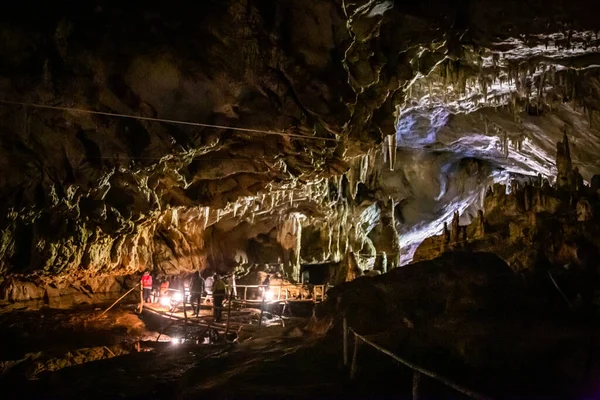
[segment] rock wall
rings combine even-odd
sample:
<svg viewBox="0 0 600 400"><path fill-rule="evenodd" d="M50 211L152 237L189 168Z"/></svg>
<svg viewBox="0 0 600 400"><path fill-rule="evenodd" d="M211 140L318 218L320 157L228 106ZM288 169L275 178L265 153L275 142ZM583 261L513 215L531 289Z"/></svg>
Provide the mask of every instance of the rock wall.
<svg viewBox="0 0 600 400"><path fill-rule="evenodd" d="M441 80L462 94L487 76L519 82L519 96L525 96L529 72L497 62L491 69L487 60L504 49L496 43L519 33L547 35L565 27L554 19L556 8L583 32L598 25L588 9L577 2L566 8L557 0L543 6L504 6L504 30L494 24L500 6L491 1L473 2L457 8L440 1L412 4L384 0L336 1L207 0L184 7L104 1L94 5L73 2L37 5L35 14L27 3L20 3L3 15L0 42L0 171L0 278L27 281L90 282L96 277L135 275L148 267L167 274L206 268L228 270L241 259L260 262L265 253L274 259L290 260L287 273L296 278L302 261L339 261L352 251L361 269L399 265L401 223L424 218L415 203L424 202L438 186L426 183L419 197L417 177L430 176L410 163L417 159L429 164L430 158L402 158L396 133L398 119L423 98L424 83L431 83L432 94L438 94ZM554 71L547 76L558 89L555 98L569 90L582 99L595 91L595 77L586 72L581 85L574 74ZM588 46L587 36L578 33L566 41L566 47L544 49L545 54L565 53L567 69L580 66L571 58L570 46ZM303 242L296 223L290 233L283 222L300 213L305 216L301 231L315 234L314 239ZM510 51L520 60L533 58L530 49L539 47L537 39L521 49L521 37ZM513 114L531 104L500 95ZM477 197L472 187L462 188L457 196ZM474 108L490 105L479 92ZM593 123L594 102L583 102ZM584 64L593 65L593 54ZM582 202L581 215L588 213Z"/></svg>
<svg viewBox="0 0 600 400"><path fill-rule="evenodd" d="M595 273L598 263L593 255L600 253L600 242L597 235L600 222L598 212L600 202L597 185L588 186L583 184L583 180L577 169L570 164L570 154L567 135L557 146L557 158L558 174L556 186L550 186L547 180L540 177L522 182L513 180L509 193L505 185L496 184L489 188L484 201L483 209L469 226L461 226L456 212L450 231L447 227L441 235L430 237L421 244L415 254L415 261L435 258L446 252L461 250L489 251L499 255L516 271L526 271L530 273L554 267L564 270L577 270L590 272L592 281L596 281Z"/></svg>

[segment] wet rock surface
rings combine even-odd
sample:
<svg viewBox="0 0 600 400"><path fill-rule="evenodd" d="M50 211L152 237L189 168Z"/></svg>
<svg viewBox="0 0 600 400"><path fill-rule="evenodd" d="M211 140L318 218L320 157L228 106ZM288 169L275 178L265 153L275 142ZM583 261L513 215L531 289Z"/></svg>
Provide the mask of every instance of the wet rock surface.
<svg viewBox="0 0 600 400"><path fill-rule="evenodd" d="M100 311L88 306L80 306L74 309L65 310L46 308L36 311L29 310L4 312L0 316L3 329L0 335L3 345L0 355L1 372L0 381L5 384L11 380L38 379L41 373L55 371L71 366L136 352L135 342L148 335L146 324L127 307L119 307L100 317Z"/></svg>

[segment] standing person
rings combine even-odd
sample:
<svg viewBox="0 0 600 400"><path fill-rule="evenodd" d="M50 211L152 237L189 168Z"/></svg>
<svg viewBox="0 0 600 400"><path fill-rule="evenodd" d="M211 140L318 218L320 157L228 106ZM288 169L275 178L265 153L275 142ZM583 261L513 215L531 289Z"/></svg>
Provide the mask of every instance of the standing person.
<svg viewBox="0 0 600 400"><path fill-rule="evenodd" d="M160 288L160 276L158 275L151 275L152 281L152 302L154 303L158 303Z"/></svg>
<svg viewBox="0 0 600 400"><path fill-rule="evenodd" d="M142 277L141 282L143 290L143 296L144 302L149 303L151 302L152 292L152 278L148 271L145 271Z"/></svg>
<svg viewBox="0 0 600 400"><path fill-rule="evenodd" d="M237 298L237 291L236 284L235 271L229 276L228 281L228 286L229 294L233 295L232 296L232 298Z"/></svg>
<svg viewBox="0 0 600 400"><path fill-rule="evenodd" d="M161 280L160 291L160 295L161 297L165 295L167 292L169 288L169 282L168 278L163 276Z"/></svg>
<svg viewBox="0 0 600 400"><path fill-rule="evenodd" d="M265 279L262 284L264 287L265 285L265 290L269 290L270 283L270 279L271 275L267 275Z"/></svg>
<svg viewBox="0 0 600 400"><path fill-rule="evenodd" d="M270 300L270 292L269 294L270 288L270 275L267 275L263 282L262 281L262 285L261 289L263 298L264 299Z"/></svg>
<svg viewBox="0 0 600 400"><path fill-rule="evenodd" d="M220 322L223 305L223 302L225 298L226 292L226 287L219 274L215 274L213 286L213 298L214 314L214 318L215 322Z"/></svg>
<svg viewBox="0 0 600 400"><path fill-rule="evenodd" d="M202 297L205 289L205 282L201 275L199 271L196 271L192 277L190 293L191 295L191 302L194 308L193 307L194 316L199 316L202 301ZM194 307L194 302L197 304Z"/></svg>
<svg viewBox="0 0 600 400"><path fill-rule="evenodd" d="M205 290L207 293L207 295L212 295L213 291L214 279L214 277L211 273L205 280Z"/></svg>

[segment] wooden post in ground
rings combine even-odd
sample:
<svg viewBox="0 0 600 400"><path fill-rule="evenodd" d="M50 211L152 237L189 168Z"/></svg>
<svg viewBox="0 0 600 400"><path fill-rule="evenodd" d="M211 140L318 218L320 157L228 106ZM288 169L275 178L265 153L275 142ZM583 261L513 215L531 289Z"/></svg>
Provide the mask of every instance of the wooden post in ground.
<svg viewBox="0 0 600 400"><path fill-rule="evenodd" d="M354 349L352 363L351 368L350 377L352 380L355 376L357 368L357 357L359 341L360 340L355 334L354 336L355 339L354 344Z"/></svg>
<svg viewBox="0 0 600 400"><path fill-rule="evenodd" d="M144 300L145 300L143 294L143 286L140 281L139 287L140 285L140 300L139 313L141 314L143 310Z"/></svg>
<svg viewBox="0 0 600 400"><path fill-rule="evenodd" d="M231 309L232 303L233 293L233 289L230 289L228 307L228 311L227 318L226 327L224 335L225 341L227 341L227 336L230 324Z"/></svg>
<svg viewBox="0 0 600 400"><path fill-rule="evenodd" d="M186 299L185 286L183 289L183 298L182 303L183 301L184 322L184 336L187 340L188 334L188 320L186 308ZM191 289L190 292L191 294Z"/></svg>
<svg viewBox="0 0 600 400"><path fill-rule="evenodd" d="M263 293L261 305L261 311L260 316L259 323L258 327L261 328L262 324L262 320L264 311L265 297L265 290L263 290Z"/></svg>
<svg viewBox="0 0 600 400"><path fill-rule="evenodd" d="M418 400L419 396L419 389L420 385L421 375L418 371L414 371L413 376L413 381L412 396L413 400Z"/></svg>
<svg viewBox="0 0 600 400"><path fill-rule="evenodd" d="M347 320L345 316L344 315L343 322L343 358L344 366L348 366L348 331Z"/></svg>

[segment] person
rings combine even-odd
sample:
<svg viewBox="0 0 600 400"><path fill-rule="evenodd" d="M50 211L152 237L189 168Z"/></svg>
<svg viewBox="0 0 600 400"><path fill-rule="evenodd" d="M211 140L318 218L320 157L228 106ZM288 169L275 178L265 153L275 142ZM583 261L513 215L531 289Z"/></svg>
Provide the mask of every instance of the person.
<svg viewBox="0 0 600 400"><path fill-rule="evenodd" d="M271 275L267 275L265 279L262 284L264 287L265 285L265 289L268 290L270 285L270 279Z"/></svg>
<svg viewBox="0 0 600 400"><path fill-rule="evenodd" d="M151 275L152 281L152 302L154 303L158 303L160 288L160 277L157 275Z"/></svg>
<svg viewBox="0 0 600 400"><path fill-rule="evenodd" d="M223 303L226 293L226 287L219 274L215 274L213 286L213 298L214 314L214 318L215 322L220 322L222 313Z"/></svg>
<svg viewBox="0 0 600 400"><path fill-rule="evenodd" d="M149 303L151 302L152 290L152 278L148 271L145 271L142 277L141 282L143 290L143 298L144 302Z"/></svg>
<svg viewBox="0 0 600 400"><path fill-rule="evenodd" d="M205 287L205 283L199 271L196 271L192 277L191 286L191 302L193 306L193 315L197 317L199 314L202 301L202 297L204 293ZM194 302L196 303L194 306Z"/></svg>
<svg viewBox="0 0 600 400"><path fill-rule="evenodd" d="M237 298L237 292L236 283L235 272L234 272L229 276L228 281L228 289L233 298Z"/></svg>
<svg viewBox="0 0 600 400"><path fill-rule="evenodd" d="M212 291L214 283L214 278L212 274L208 274L210 275L205 279L205 290L207 293L207 295L212 295Z"/></svg>
<svg viewBox="0 0 600 400"><path fill-rule="evenodd" d="M160 295L161 297L164 296L167 292L169 288L169 281L166 276L165 278L163 275L161 282L160 289Z"/></svg>
<svg viewBox="0 0 600 400"><path fill-rule="evenodd" d="M270 283L270 279L271 275L267 275L263 282L262 283L261 292L262 290L263 301L266 297L268 301L269 299Z"/></svg>

